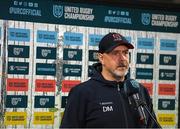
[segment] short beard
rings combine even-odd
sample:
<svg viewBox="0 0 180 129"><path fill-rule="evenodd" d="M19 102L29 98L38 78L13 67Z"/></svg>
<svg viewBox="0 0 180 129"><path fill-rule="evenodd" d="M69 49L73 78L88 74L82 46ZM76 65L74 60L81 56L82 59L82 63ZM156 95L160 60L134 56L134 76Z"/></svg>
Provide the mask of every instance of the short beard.
<svg viewBox="0 0 180 129"><path fill-rule="evenodd" d="M111 72L114 77L115 78L117 79L115 80L120 80L125 77L128 73L128 71L127 69L124 73L114 70L116 71L111 71Z"/></svg>

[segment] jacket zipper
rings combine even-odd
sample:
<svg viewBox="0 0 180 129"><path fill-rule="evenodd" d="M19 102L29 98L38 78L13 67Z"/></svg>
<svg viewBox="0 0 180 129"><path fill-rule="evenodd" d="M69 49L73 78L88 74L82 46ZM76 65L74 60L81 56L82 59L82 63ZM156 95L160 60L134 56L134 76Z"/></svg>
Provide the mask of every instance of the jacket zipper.
<svg viewBox="0 0 180 129"><path fill-rule="evenodd" d="M126 128L128 128L127 117L127 115L124 104L124 99L123 101L122 96L120 92L122 92L120 90L120 86L121 85L117 84L117 89L119 93L120 97L120 100L122 104L124 117L125 118L125 122Z"/></svg>
<svg viewBox="0 0 180 129"><path fill-rule="evenodd" d="M117 84L118 92L120 92L120 88L119 84Z"/></svg>

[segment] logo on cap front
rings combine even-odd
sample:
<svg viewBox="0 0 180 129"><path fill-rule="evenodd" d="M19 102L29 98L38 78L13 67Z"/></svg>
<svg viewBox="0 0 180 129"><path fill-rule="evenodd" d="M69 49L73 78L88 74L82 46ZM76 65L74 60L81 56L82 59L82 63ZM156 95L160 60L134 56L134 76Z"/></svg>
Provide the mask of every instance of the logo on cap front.
<svg viewBox="0 0 180 129"><path fill-rule="evenodd" d="M122 36L119 34L114 34L112 35L114 39L114 41L121 41L122 40Z"/></svg>

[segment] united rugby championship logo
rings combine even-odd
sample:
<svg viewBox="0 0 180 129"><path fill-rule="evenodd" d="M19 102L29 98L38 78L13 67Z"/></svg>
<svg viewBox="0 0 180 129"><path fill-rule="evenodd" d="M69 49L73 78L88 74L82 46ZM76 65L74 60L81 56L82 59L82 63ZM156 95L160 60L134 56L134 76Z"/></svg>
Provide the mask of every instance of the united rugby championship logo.
<svg viewBox="0 0 180 129"><path fill-rule="evenodd" d="M141 21L143 25L149 25L151 20L149 19L151 19L151 15L148 13L142 13L141 16Z"/></svg>
<svg viewBox="0 0 180 129"><path fill-rule="evenodd" d="M59 5L53 5L53 13L54 17L58 18L62 17L63 13L63 6Z"/></svg>

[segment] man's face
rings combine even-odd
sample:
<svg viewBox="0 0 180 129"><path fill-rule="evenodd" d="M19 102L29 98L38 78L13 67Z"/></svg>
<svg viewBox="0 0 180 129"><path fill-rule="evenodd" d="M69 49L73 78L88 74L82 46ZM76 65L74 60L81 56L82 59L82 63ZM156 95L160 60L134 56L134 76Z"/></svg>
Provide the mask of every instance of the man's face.
<svg viewBox="0 0 180 129"><path fill-rule="evenodd" d="M127 47L123 45L121 45L117 47L110 52L108 53L99 54L99 59L102 64L103 70L104 74L105 72L106 77L110 78L112 80L117 80L121 78L125 78L123 77L127 74L129 67L129 51Z"/></svg>

